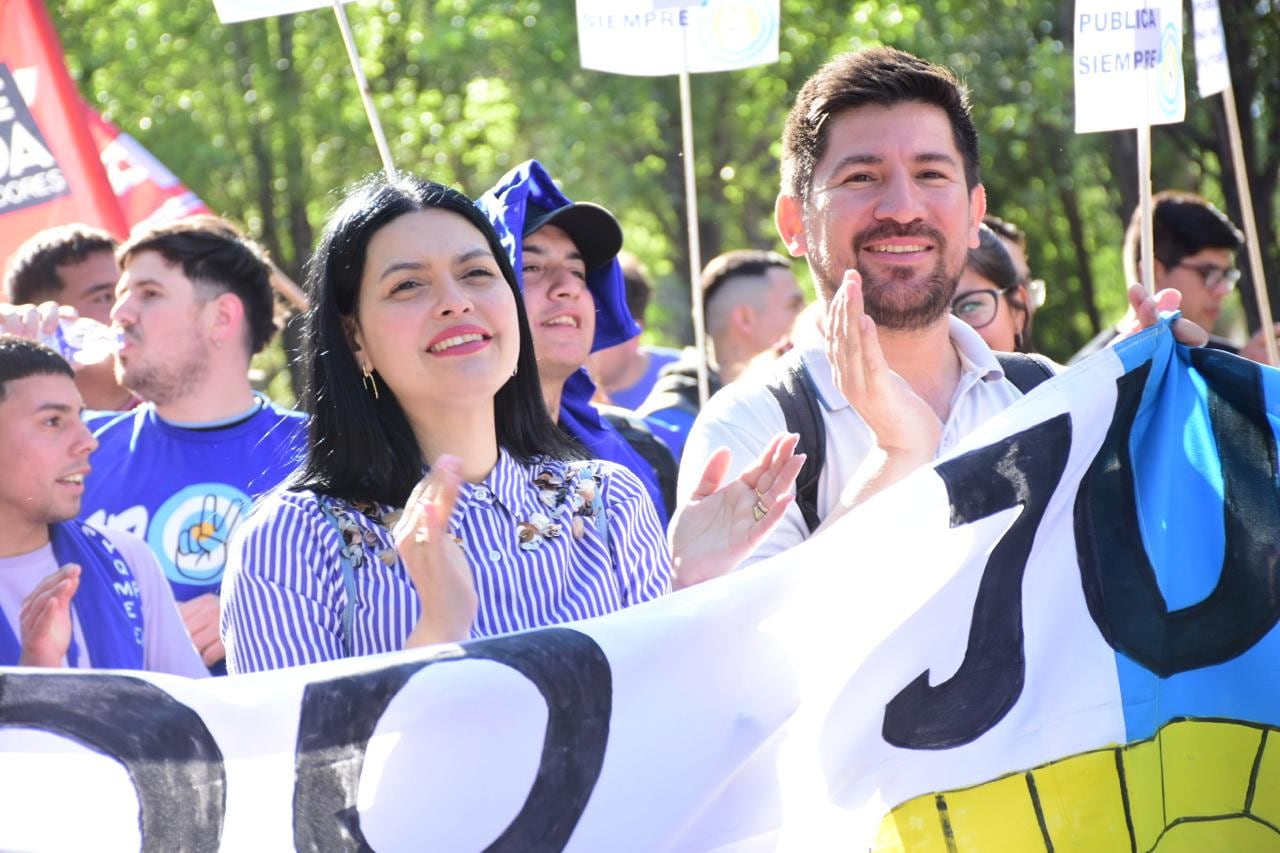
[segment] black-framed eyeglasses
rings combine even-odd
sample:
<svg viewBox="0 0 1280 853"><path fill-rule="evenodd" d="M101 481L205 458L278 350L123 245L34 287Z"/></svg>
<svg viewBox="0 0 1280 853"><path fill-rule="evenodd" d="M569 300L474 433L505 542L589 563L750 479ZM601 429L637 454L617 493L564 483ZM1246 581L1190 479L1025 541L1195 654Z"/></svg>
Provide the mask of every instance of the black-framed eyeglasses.
<svg viewBox="0 0 1280 853"><path fill-rule="evenodd" d="M975 329L983 328L993 322L998 313L1000 296L1006 292L998 288L987 288L967 291L954 297L951 304L951 313Z"/></svg>
<svg viewBox="0 0 1280 853"><path fill-rule="evenodd" d="M1182 267L1197 273L1201 278L1202 284L1208 290L1223 289L1228 292L1234 289L1241 276L1241 271L1233 267L1222 267L1211 264L1189 264L1181 262L1166 266L1175 267Z"/></svg>

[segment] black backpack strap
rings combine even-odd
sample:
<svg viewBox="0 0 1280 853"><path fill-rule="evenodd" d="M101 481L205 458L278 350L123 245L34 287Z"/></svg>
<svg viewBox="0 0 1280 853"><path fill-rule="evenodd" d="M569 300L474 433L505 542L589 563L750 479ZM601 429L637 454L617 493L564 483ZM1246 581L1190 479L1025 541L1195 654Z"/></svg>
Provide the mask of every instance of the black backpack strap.
<svg viewBox="0 0 1280 853"><path fill-rule="evenodd" d="M653 431L644 419L630 411L610 406L597 406L598 411L645 461L653 471L657 479L663 501L666 505L665 513L668 518L674 513L676 504L676 487L679 469L671 450Z"/></svg>
<svg viewBox="0 0 1280 853"><path fill-rule="evenodd" d="M1040 384L1056 375L1056 371L1042 357L1021 353L995 352L995 357L1003 369L1006 379L1025 395Z"/></svg>
<svg viewBox="0 0 1280 853"><path fill-rule="evenodd" d="M800 435L795 453L805 453L807 458L796 480L796 501L811 534L815 531L822 521L817 508L819 478L825 462L825 429L817 390L797 351L793 350L779 362L779 372L767 386L781 407L788 431Z"/></svg>

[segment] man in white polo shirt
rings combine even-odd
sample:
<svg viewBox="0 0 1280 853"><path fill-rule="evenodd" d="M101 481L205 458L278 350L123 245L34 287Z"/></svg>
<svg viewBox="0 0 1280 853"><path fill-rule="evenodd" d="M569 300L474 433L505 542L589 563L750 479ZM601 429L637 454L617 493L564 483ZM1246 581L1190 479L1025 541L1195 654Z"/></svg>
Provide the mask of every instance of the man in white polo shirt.
<svg viewBox="0 0 1280 853"><path fill-rule="evenodd" d="M797 502L749 562L769 558L801 542L865 499L950 449L977 426L1009 406L1051 370L1023 356L999 360L973 330L948 311L969 248L976 247L987 200L978 175L978 140L965 91L949 70L888 47L836 56L805 83L788 117L783 136L782 187L774 212L779 233L792 256L805 256L827 310L826 341L780 361L774 372L733 383L709 402L694 425L683 457L678 497L687 501L710 454L727 445L739 470L789 424L774 386L790 371L811 401L813 416L825 438L825 454L817 453L802 440L797 450L810 456L798 480ZM1176 293L1143 299L1140 289L1130 295L1145 326L1155 322L1157 310L1177 307ZM1186 340L1203 343L1203 331L1193 327L1182 332ZM816 483L807 511L802 508L811 477ZM809 466L818 455L825 456L815 473Z"/></svg>

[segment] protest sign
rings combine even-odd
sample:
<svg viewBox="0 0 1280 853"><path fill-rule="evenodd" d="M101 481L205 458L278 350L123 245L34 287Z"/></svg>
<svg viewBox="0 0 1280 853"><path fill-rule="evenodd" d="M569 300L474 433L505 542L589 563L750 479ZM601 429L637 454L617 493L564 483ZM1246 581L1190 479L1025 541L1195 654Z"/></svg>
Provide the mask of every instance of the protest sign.
<svg viewBox="0 0 1280 853"><path fill-rule="evenodd" d="M577 0L578 36L582 67L614 73L643 76L678 75L685 182L686 219L690 282L699 281L702 265L698 218L691 98L689 80L690 73L729 71L777 61L780 20L779 0ZM709 395L709 373L702 291L693 285L690 290L699 401L704 404Z"/></svg>
<svg viewBox="0 0 1280 853"><path fill-rule="evenodd" d="M1198 90L1202 98L1224 91L1230 84L1230 75L1220 10L1217 0L1192 0L1194 43L1196 61Z"/></svg>
<svg viewBox="0 0 1280 853"><path fill-rule="evenodd" d="M1261 244L1252 202L1249 175L1237 113L1237 103L1231 79L1221 13L1217 0L1193 0L1194 43L1199 91L1202 98L1221 93L1225 115L1234 176L1246 237L1246 246L1260 328L1272 328L1273 319L1260 248ZM1264 338L1268 362L1272 365L1280 365L1280 351L1275 336L1267 334Z"/></svg>
<svg viewBox="0 0 1280 853"><path fill-rule="evenodd" d="M707 0L701 3L678 3L649 0L577 0L578 39L583 67L620 74L648 76L675 75L686 69L691 73L726 71L775 62L778 54L779 0Z"/></svg>
<svg viewBox="0 0 1280 853"><path fill-rule="evenodd" d="M906 850L910 851L1272 849L1280 842L1280 543L1277 432L1280 428L1280 372L1220 352L1176 347L1166 324L1116 345L1041 386L932 466L917 472L794 550L728 577L599 619L462 644L205 682L138 674L0 671L0 848L191 850Z"/></svg>
<svg viewBox="0 0 1280 853"><path fill-rule="evenodd" d="M224 23L234 23L324 8L331 8L334 4L334 0L213 0L218 18ZM354 0L339 0L343 3L349 3Z"/></svg>
<svg viewBox="0 0 1280 853"><path fill-rule="evenodd" d="M1073 17L1076 114L1077 133L1124 129L1182 121L1185 113L1185 96L1181 63L1182 19L1181 4L1176 0L1077 0Z"/></svg>

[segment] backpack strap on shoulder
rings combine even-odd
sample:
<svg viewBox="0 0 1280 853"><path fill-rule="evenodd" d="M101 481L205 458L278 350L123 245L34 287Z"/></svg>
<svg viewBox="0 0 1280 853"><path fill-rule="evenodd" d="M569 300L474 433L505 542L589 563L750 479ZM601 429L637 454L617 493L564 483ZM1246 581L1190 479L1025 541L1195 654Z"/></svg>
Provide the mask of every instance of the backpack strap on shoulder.
<svg viewBox="0 0 1280 853"><path fill-rule="evenodd" d="M796 480L796 501L811 534L815 531L822 521L817 508L819 478L825 463L825 427L816 387L797 350L793 350L779 361L779 370L772 381L766 386L781 406L788 431L800 435L795 453L806 453L806 460Z"/></svg>
<svg viewBox="0 0 1280 853"><path fill-rule="evenodd" d="M994 354L1005 374L1006 379L1025 395L1040 384L1056 375L1056 371L1041 357L1022 353L995 352Z"/></svg>
<svg viewBox="0 0 1280 853"><path fill-rule="evenodd" d="M657 480L668 518L674 514L676 505L676 487L679 471L679 466L670 448L657 436L644 418L631 411L609 406L597 406L597 411L622 437L628 444L651 468Z"/></svg>

